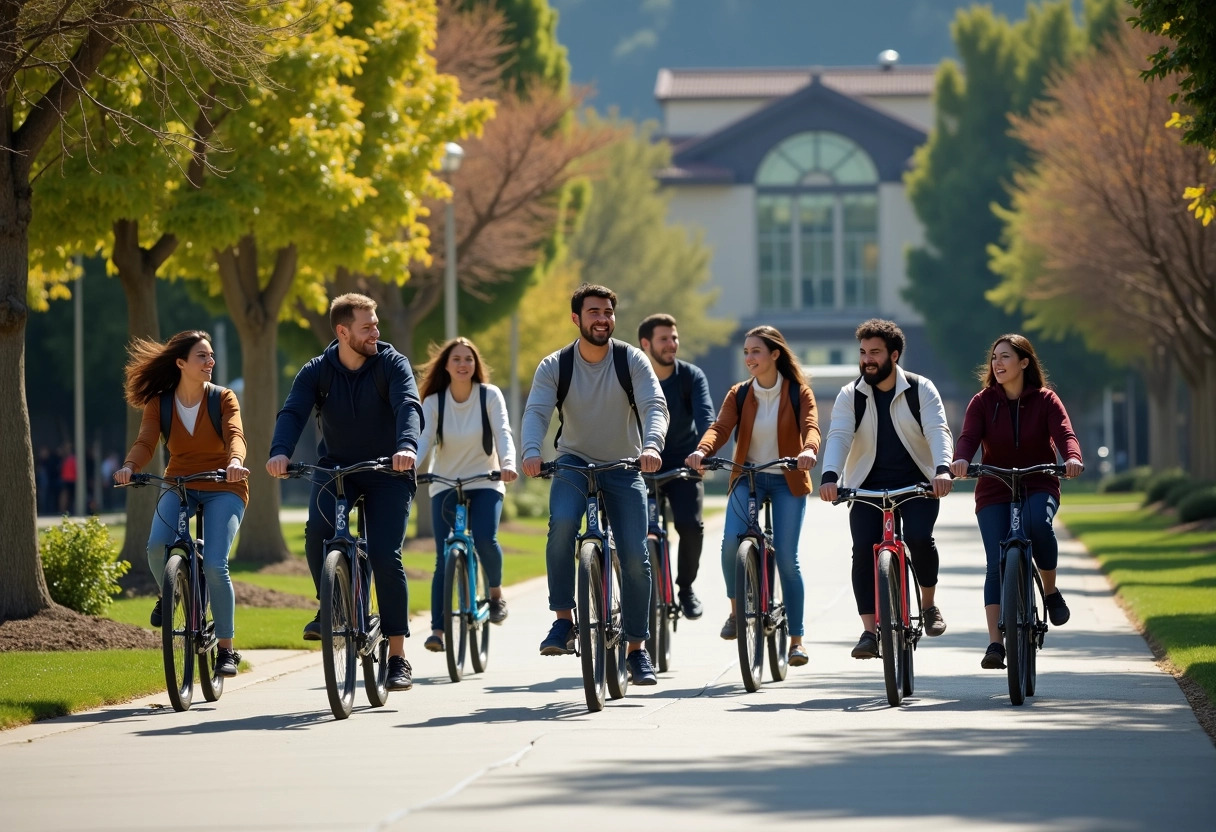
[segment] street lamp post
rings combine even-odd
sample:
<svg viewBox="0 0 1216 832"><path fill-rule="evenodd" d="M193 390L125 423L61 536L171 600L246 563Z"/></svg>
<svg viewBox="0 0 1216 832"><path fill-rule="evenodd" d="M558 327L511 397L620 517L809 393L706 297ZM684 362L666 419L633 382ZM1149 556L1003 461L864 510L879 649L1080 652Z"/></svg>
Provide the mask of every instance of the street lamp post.
<svg viewBox="0 0 1216 832"><path fill-rule="evenodd" d="M445 340L451 340L457 336L457 286L454 199L454 192L446 207L445 230ZM463 147L453 142L448 142L445 146L445 153L440 167L451 187L452 176L460 167L464 154Z"/></svg>

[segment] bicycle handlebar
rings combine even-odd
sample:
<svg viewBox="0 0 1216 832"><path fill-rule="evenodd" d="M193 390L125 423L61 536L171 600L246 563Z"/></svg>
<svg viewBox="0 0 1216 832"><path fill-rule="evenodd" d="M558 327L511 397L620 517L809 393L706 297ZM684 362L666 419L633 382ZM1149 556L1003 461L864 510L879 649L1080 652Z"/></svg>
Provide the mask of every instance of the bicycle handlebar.
<svg viewBox="0 0 1216 832"><path fill-rule="evenodd" d="M927 483L919 483L897 489L874 490L855 488L839 488L837 498L832 501L833 505L857 500L870 505L881 506L888 504L897 505L905 501L901 498L932 497L934 493L931 485Z"/></svg>
<svg viewBox="0 0 1216 832"><path fill-rule="evenodd" d="M702 478L692 469L685 467L679 467L666 472L647 473L643 472L643 478L649 483L659 487L669 482L677 479L690 480L698 480Z"/></svg>
<svg viewBox="0 0 1216 832"><path fill-rule="evenodd" d="M130 480L126 483L115 483L113 487L141 487L156 482L160 482L176 487L192 482L206 481L211 482L224 482L227 478L227 471L223 469L215 469L184 476L166 477L145 473L132 474Z"/></svg>
<svg viewBox="0 0 1216 832"><path fill-rule="evenodd" d="M966 478L977 478L983 476L996 476L1002 478L1012 476L1023 476L1040 473L1044 473L1059 477L1065 476L1066 470L1066 465L1056 463L1045 463L1023 468L1005 468L979 463L968 465Z"/></svg>
<svg viewBox="0 0 1216 832"><path fill-rule="evenodd" d="M556 460L542 463L540 472L538 476L542 478L552 478L558 470L571 470L585 473L594 472L600 472L619 469L634 470L640 470L640 458L624 458L610 463L592 463L576 464L563 462Z"/></svg>
<svg viewBox="0 0 1216 832"><path fill-rule="evenodd" d="M731 459L723 457L709 457L702 460L702 467L711 470L718 470L724 468L732 468L742 473L753 472L760 472L772 468L780 468L794 471L797 467L797 458L789 457L784 457L764 463L738 463Z"/></svg>
<svg viewBox="0 0 1216 832"><path fill-rule="evenodd" d="M323 466L304 462L290 463L287 467L286 476L290 478L298 478L307 473L322 473L334 478L345 475L367 471L375 471L400 476L409 474L413 470L397 471L392 468L392 457L381 457L376 459L363 461L344 466Z"/></svg>
<svg viewBox="0 0 1216 832"><path fill-rule="evenodd" d="M501 481L501 471L495 470L487 473L461 478L451 478L435 473L421 473L417 475L417 483L426 484L436 482L456 487L467 485L473 482L485 480L496 482Z"/></svg>

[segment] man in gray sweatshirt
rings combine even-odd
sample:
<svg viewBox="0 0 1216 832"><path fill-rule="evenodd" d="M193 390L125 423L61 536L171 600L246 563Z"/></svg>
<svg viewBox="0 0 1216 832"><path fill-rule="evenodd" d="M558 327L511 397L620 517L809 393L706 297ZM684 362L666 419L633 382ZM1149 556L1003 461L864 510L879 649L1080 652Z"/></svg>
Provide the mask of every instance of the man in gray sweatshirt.
<svg viewBox="0 0 1216 832"><path fill-rule="evenodd" d="M658 471L669 419L665 398L649 361L639 349L614 340L616 294L604 286L583 284L571 298L571 319L581 335L574 343L544 358L536 370L523 418L522 439L522 470L532 478L541 474L541 449L558 399L563 355L570 370L567 393L561 405L561 426L556 444L559 461L571 464L608 463L624 458L639 458L642 471ZM622 571L622 625L628 646L627 661L633 684L648 685L658 682L643 644L648 637L651 572L645 542L647 533L646 486L637 470L617 469L598 475ZM586 508L587 478L578 471L559 470L553 477L550 495L550 520L546 552L550 606L557 618L540 648L542 655L563 655L572 652L575 563L574 545ZM632 391L632 398L623 385L626 376ZM617 361L628 363L618 373Z"/></svg>

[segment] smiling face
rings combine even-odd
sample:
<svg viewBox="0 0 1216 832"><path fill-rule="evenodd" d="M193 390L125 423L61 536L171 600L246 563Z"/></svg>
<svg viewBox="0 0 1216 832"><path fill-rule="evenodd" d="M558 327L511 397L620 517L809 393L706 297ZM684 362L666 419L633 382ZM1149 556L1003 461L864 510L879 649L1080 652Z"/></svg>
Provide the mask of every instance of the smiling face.
<svg viewBox="0 0 1216 832"><path fill-rule="evenodd" d="M467 346L460 344L451 349L444 367L452 381L461 382L466 385L471 384L475 377L476 367L476 359L471 349Z"/></svg>
<svg viewBox="0 0 1216 832"><path fill-rule="evenodd" d="M1008 341L1001 341L994 347L990 360L990 364L995 382L1007 388L1011 387L1020 388L1024 383L1023 372L1029 364L1029 358L1021 358L1016 351Z"/></svg>
<svg viewBox="0 0 1216 832"><path fill-rule="evenodd" d="M776 361L780 354L780 350L771 350L763 339L757 336L748 336L745 341L743 349L744 363L752 377L758 379L763 386L771 387L778 372Z"/></svg>
<svg viewBox="0 0 1216 832"><path fill-rule="evenodd" d="M614 331L615 325L615 311L611 300L607 298L588 296L583 299L582 312L576 316L572 315L573 322L579 327L580 337L598 348L607 345Z"/></svg>
<svg viewBox="0 0 1216 832"><path fill-rule="evenodd" d="M678 333L676 327L658 326L654 329L652 338L644 342L643 347L649 356L657 365L670 367L674 365L679 346Z"/></svg>
<svg viewBox="0 0 1216 832"><path fill-rule="evenodd" d="M898 357L898 351L894 353L889 352L884 339L880 337L873 337L860 340L859 365L860 372L866 382L872 386L880 384L892 374L894 368L894 364Z"/></svg>
<svg viewBox="0 0 1216 832"><path fill-rule="evenodd" d="M353 311L353 319L350 325L338 325L336 332L340 341L353 352L366 357L374 357L377 353L377 344L379 336L378 318L374 310L356 307Z"/></svg>
<svg viewBox="0 0 1216 832"><path fill-rule="evenodd" d="M200 384L211 381L213 371L215 363L215 356L209 341L202 339L192 345L186 359L176 359L176 364L181 372L183 381L194 384Z"/></svg>

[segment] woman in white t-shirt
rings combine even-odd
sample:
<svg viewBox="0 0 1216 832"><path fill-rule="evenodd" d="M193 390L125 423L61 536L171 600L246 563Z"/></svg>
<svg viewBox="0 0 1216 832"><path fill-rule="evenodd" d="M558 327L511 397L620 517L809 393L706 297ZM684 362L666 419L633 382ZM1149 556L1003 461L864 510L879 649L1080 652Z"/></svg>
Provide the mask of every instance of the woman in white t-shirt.
<svg viewBox="0 0 1216 832"><path fill-rule="evenodd" d="M490 587L489 621L500 625L509 615L501 587L503 554L497 536L506 484L517 479L515 449L501 389L488 383L489 373L474 343L462 336L446 342L423 369L425 376L421 389L424 425L416 459L423 464L433 448L433 458L425 470L451 478L461 478L501 470L501 482L482 480L463 487L469 503L468 527ZM455 516L456 490L437 482L431 485L432 519L437 558L432 584L431 633L424 646L432 652L444 652L443 623L444 545ZM440 399L443 398L443 419L440 423ZM488 451L485 426L489 422Z"/></svg>

